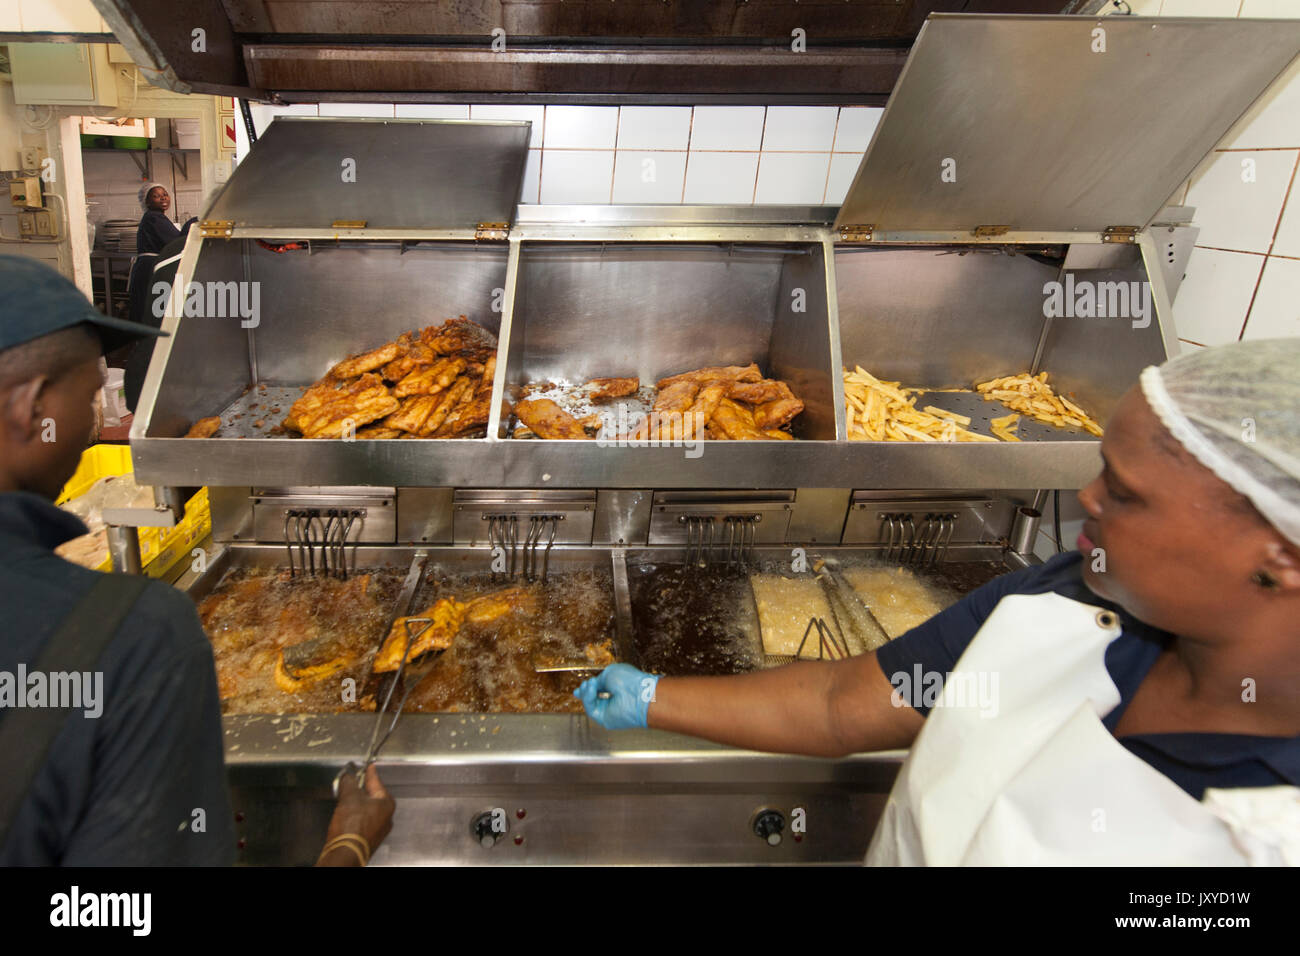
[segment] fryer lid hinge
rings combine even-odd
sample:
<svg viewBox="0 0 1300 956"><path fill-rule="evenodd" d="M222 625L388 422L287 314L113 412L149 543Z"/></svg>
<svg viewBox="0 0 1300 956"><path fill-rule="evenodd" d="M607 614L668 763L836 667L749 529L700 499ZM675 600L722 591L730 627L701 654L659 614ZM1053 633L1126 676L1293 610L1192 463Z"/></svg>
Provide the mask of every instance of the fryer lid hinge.
<svg viewBox="0 0 1300 956"><path fill-rule="evenodd" d="M511 224L507 222L481 222L476 225L475 232L475 240L491 240L502 241L508 239Z"/></svg>
<svg viewBox="0 0 1300 956"><path fill-rule="evenodd" d="M973 231L973 235L978 238L994 237L1004 235L1011 231L1012 226L1006 225L990 225L977 225Z"/></svg>
<svg viewBox="0 0 1300 956"><path fill-rule="evenodd" d="M200 225L200 235L204 238L231 238L233 234L233 220L201 220Z"/></svg>
<svg viewBox="0 0 1300 956"><path fill-rule="evenodd" d="M846 224L839 227L840 240L844 242L868 242L872 241L875 228L874 224Z"/></svg>
<svg viewBox="0 0 1300 956"><path fill-rule="evenodd" d="M1101 240L1105 243L1126 243L1130 244L1135 243L1138 231L1138 227L1134 226L1110 226L1105 229Z"/></svg>

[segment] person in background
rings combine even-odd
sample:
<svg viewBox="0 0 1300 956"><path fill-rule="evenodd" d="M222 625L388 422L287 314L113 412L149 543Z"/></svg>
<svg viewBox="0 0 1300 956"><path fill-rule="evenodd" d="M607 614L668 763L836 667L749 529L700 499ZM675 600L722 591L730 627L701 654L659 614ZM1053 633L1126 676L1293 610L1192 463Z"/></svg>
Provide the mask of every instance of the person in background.
<svg viewBox="0 0 1300 956"><path fill-rule="evenodd" d="M193 216L179 230L167 214L171 204L171 199L165 187L159 183L145 183L139 191L138 196L143 213L137 232L137 254L157 255L171 241L186 233L190 224L198 220Z"/></svg>
<svg viewBox="0 0 1300 956"><path fill-rule="evenodd" d="M737 677L659 677L616 663L575 690L590 717L610 729L650 726L752 749L829 757L910 747L866 857L869 864L1300 864L1300 338L1240 342L1187 354L1146 370L1120 401L1104 433L1101 474L1078 494L1087 516L1076 550L998 578L875 652L841 661L799 663Z"/></svg>
<svg viewBox="0 0 1300 956"><path fill-rule="evenodd" d="M140 336L161 333L98 313L70 281L32 258L0 255L0 608L0 763L0 865L227 865L235 859L235 836L225 777L220 706L211 648L190 598L164 583L139 576L99 573L65 561L53 553L58 544L87 533L82 521L52 504L75 470L94 426L94 396L101 385L100 354ZM321 865L363 865L388 832L394 806L372 768L363 789L344 779ZM72 675L57 700L51 675Z"/></svg>

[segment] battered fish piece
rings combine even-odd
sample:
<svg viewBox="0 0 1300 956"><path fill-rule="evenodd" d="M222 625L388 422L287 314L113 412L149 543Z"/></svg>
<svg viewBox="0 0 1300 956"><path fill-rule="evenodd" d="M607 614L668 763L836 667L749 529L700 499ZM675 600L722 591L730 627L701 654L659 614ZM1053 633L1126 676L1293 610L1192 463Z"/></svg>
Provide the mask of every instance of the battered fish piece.
<svg viewBox="0 0 1300 956"><path fill-rule="evenodd" d="M589 397L592 402L600 402L635 394L640 386L639 378L633 377L625 377L623 378L598 378L587 383L586 387L590 389Z"/></svg>
<svg viewBox="0 0 1300 956"><path fill-rule="evenodd" d="M327 378L321 382L315 384L308 388L291 407L288 414L282 423L284 427L300 432L304 431L301 423L316 416L324 405L337 399L340 387L338 383Z"/></svg>
<svg viewBox="0 0 1300 956"><path fill-rule="evenodd" d="M416 343L409 347L403 355L384 366L381 372L383 378L388 381L397 383L411 373L418 369L432 364L437 361L437 356L427 345Z"/></svg>
<svg viewBox="0 0 1300 956"><path fill-rule="evenodd" d="M449 387L466 369L468 363L462 358L444 358L425 368L418 369L405 377L395 386L393 393L398 399L416 395L428 395L435 394Z"/></svg>
<svg viewBox="0 0 1300 956"><path fill-rule="evenodd" d="M718 381L737 382L759 382L764 378L756 363L745 366L706 367L658 380L656 387L661 390L680 381L691 381L700 386Z"/></svg>
<svg viewBox="0 0 1300 956"><path fill-rule="evenodd" d="M489 419L491 397L497 357L493 354L484 365L479 381L472 394L472 398L468 402L464 402L450 414L433 437L455 437L485 426Z"/></svg>
<svg viewBox="0 0 1300 956"><path fill-rule="evenodd" d="M516 611L531 613L537 610L537 594L535 589L521 586L508 588L482 596L465 604L465 617L468 622L474 624L484 624L493 622L508 613Z"/></svg>
<svg viewBox="0 0 1300 956"><path fill-rule="evenodd" d="M573 417L554 402L548 399L531 399L517 404L514 409L516 417L542 439L584 439L588 437L585 430Z"/></svg>
<svg viewBox="0 0 1300 956"><path fill-rule="evenodd" d="M399 358L404 349L395 341L373 350L351 357L339 363L330 370L329 377L341 380L349 379L377 369Z"/></svg>
<svg viewBox="0 0 1300 956"><path fill-rule="evenodd" d="M757 406L754 410L754 423L761 430L775 429L788 422L804 410L804 404L800 399L792 397L788 399L780 399Z"/></svg>
<svg viewBox="0 0 1300 956"><path fill-rule="evenodd" d="M363 376L355 382L337 391L334 399L324 404L310 419L298 418L304 438L340 438L349 422L357 428L385 417L398 409L400 402L394 398L378 376L372 373Z"/></svg>
<svg viewBox="0 0 1300 956"><path fill-rule="evenodd" d="M182 438L206 438L211 437L223 425L219 416L213 416L198 420Z"/></svg>
<svg viewBox="0 0 1300 956"><path fill-rule="evenodd" d="M398 410L384 419L382 423L384 430L402 431L419 434L431 414L440 402L440 395L417 395L405 399Z"/></svg>
<svg viewBox="0 0 1300 956"><path fill-rule="evenodd" d="M410 651L405 658L409 661L433 650L445 650L450 646L465 620L466 606L452 599L443 598L420 614L396 619L388 635L375 658L372 670L376 673L396 671L401 665L408 634L405 622L428 618L432 623L411 642ZM418 630L421 624L413 624L413 630Z"/></svg>
<svg viewBox="0 0 1300 956"><path fill-rule="evenodd" d="M768 437L783 440L793 440L794 437L791 433L778 429L765 430L764 434Z"/></svg>
<svg viewBox="0 0 1300 956"><path fill-rule="evenodd" d="M360 429L356 433L356 438L363 440L389 440L398 438L402 434L402 430L397 428L387 427L383 423Z"/></svg>
<svg viewBox="0 0 1300 956"><path fill-rule="evenodd" d="M474 383L467 377L460 377L451 386L440 395L438 403L430 414L419 434L423 437L430 437L439 429L449 415L458 405L468 390L472 389Z"/></svg>
<svg viewBox="0 0 1300 956"><path fill-rule="evenodd" d="M497 342L494 336L485 329L461 315L457 318L445 321L442 326L425 328L420 335L421 342L440 355L460 354L484 363L489 354L494 355L497 347Z"/></svg>
<svg viewBox="0 0 1300 956"><path fill-rule="evenodd" d="M356 663L360 655L343 644L337 637L329 636L283 648L278 655L274 672L274 679L277 686L287 693L298 693L308 686Z"/></svg>

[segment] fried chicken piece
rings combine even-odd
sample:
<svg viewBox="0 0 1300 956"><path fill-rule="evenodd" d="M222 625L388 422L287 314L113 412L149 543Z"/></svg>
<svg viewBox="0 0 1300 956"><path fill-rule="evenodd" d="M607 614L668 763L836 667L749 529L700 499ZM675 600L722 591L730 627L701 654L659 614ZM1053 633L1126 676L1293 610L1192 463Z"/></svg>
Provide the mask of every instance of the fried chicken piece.
<svg viewBox="0 0 1300 956"><path fill-rule="evenodd" d="M465 621L466 605L449 598L443 598L420 614L396 619L388 635L375 658L372 670L376 673L396 671L401 665L408 638L407 622L413 622L411 631L418 635L410 641L410 649L405 658L410 661L432 650L444 650L449 647ZM421 633L422 622L426 619L432 622Z"/></svg>
<svg viewBox="0 0 1300 956"><path fill-rule="evenodd" d="M402 354L403 348L395 340L368 352L352 356L333 367L327 377L344 380L370 372L396 360Z"/></svg>
<svg viewBox="0 0 1300 956"><path fill-rule="evenodd" d="M200 419L194 423L187 433L181 437L188 438L209 438L221 427L222 423L219 416L213 416Z"/></svg>
<svg viewBox="0 0 1300 956"><path fill-rule="evenodd" d="M759 382L764 377L756 364L745 366L707 367L658 380L656 387L661 390L682 381L690 381L700 386L718 381L737 382Z"/></svg>
<svg viewBox="0 0 1300 956"><path fill-rule="evenodd" d="M719 404L709 424L720 429L732 440L755 440L768 438L765 434L754 426L752 419L747 410L725 397Z"/></svg>
<svg viewBox="0 0 1300 956"><path fill-rule="evenodd" d="M790 433L780 429L771 429L763 431L766 437L783 440L794 440L794 436Z"/></svg>
<svg viewBox="0 0 1300 956"><path fill-rule="evenodd" d="M548 399L531 399L516 404L514 411L517 418L541 438L548 439L586 439L587 435L582 426L567 412L554 402Z"/></svg>
<svg viewBox="0 0 1300 956"><path fill-rule="evenodd" d="M430 416L441 400L441 395L417 395L405 399L398 410L383 420L382 425L385 430L403 431L418 435Z"/></svg>
<svg viewBox="0 0 1300 956"><path fill-rule="evenodd" d="M300 432L304 431L302 423L316 416L324 405L337 399L341 384L327 378L307 388L291 407L288 414L281 424L285 427Z"/></svg>
<svg viewBox="0 0 1300 956"><path fill-rule="evenodd" d="M587 383L586 387L591 389L588 396L592 402L600 402L635 394L640 386L639 378L632 377L622 378L597 378Z"/></svg>
<svg viewBox="0 0 1300 956"><path fill-rule="evenodd" d="M386 440L395 439L401 436L403 430L393 427L386 427L383 422L377 425L370 426L357 430L355 438L363 440Z"/></svg>
<svg viewBox="0 0 1300 956"><path fill-rule="evenodd" d="M728 388L727 383L716 383L705 387L700 390L688 412L693 429L702 429L713 416L717 408L726 395ZM690 437L695 437L693 432Z"/></svg>
<svg viewBox="0 0 1300 956"><path fill-rule="evenodd" d="M754 405L762 404L784 398L789 399L795 397L785 382L765 379L759 382L733 382L728 390L727 397L739 402L744 402Z"/></svg>
<svg viewBox="0 0 1300 956"><path fill-rule="evenodd" d="M409 347L404 354L384 366L381 372L383 378L388 381L397 383L410 374L418 369L436 362L438 357L428 346L417 342Z"/></svg>
<svg viewBox="0 0 1300 956"><path fill-rule="evenodd" d="M657 419L657 439L661 441L687 441L702 437L702 433L727 391L728 383L720 382L706 386L698 391L690 405L678 410L679 398L674 399L670 393L678 389L694 388L694 383L679 383L663 391L660 396L670 396L665 403L673 407L666 409L657 409L653 414Z"/></svg>
<svg viewBox="0 0 1300 956"><path fill-rule="evenodd" d="M663 413L676 412L680 413L690 407L700 389L699 385L693 381L684 380L660 389L653 404L653 411Z"/></svg>
<svg viewBox="0 0 1300 956"><path fill-rule="evenodd" d="M393 394L399 399L414 395L428 395L435 394L449 387L454 380L466 370L467 362L460 358L444 358L427 367L418 369L405 377L395 386Z"/></svg>
<svg viewBox="0 0 1300 956"><path fill-rule="evenodd" d="M792 396L789 400L784 398L756 406L754 410L754 423L761 430L776 429L788 422L804 410L804 403L799 399Z"/></svg>
<svg viewBox="0 0 1300 956"><path fill-rule="evenodd" d="M355 428L371 423L396 411L401 403L389 391L377 375L369 373L343 388L337 390L333 399L325 403L309 418L300 417L298 421L305 438L339 438L349 423Z"/></svg>

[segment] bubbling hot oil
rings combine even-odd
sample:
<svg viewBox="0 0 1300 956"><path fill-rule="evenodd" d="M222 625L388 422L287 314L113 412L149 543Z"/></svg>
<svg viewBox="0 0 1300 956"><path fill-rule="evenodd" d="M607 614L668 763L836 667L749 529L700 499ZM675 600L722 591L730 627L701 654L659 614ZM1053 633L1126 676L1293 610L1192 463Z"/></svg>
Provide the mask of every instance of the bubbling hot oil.
<svg viewBox="0 0 1300 956"><path fill-rule="evenodd" d="M637 665L648 672L670 676L705 676L744 673L764 666L756 614L747 578L743 573L675 565L640 565L628 567Z"/></svg>

